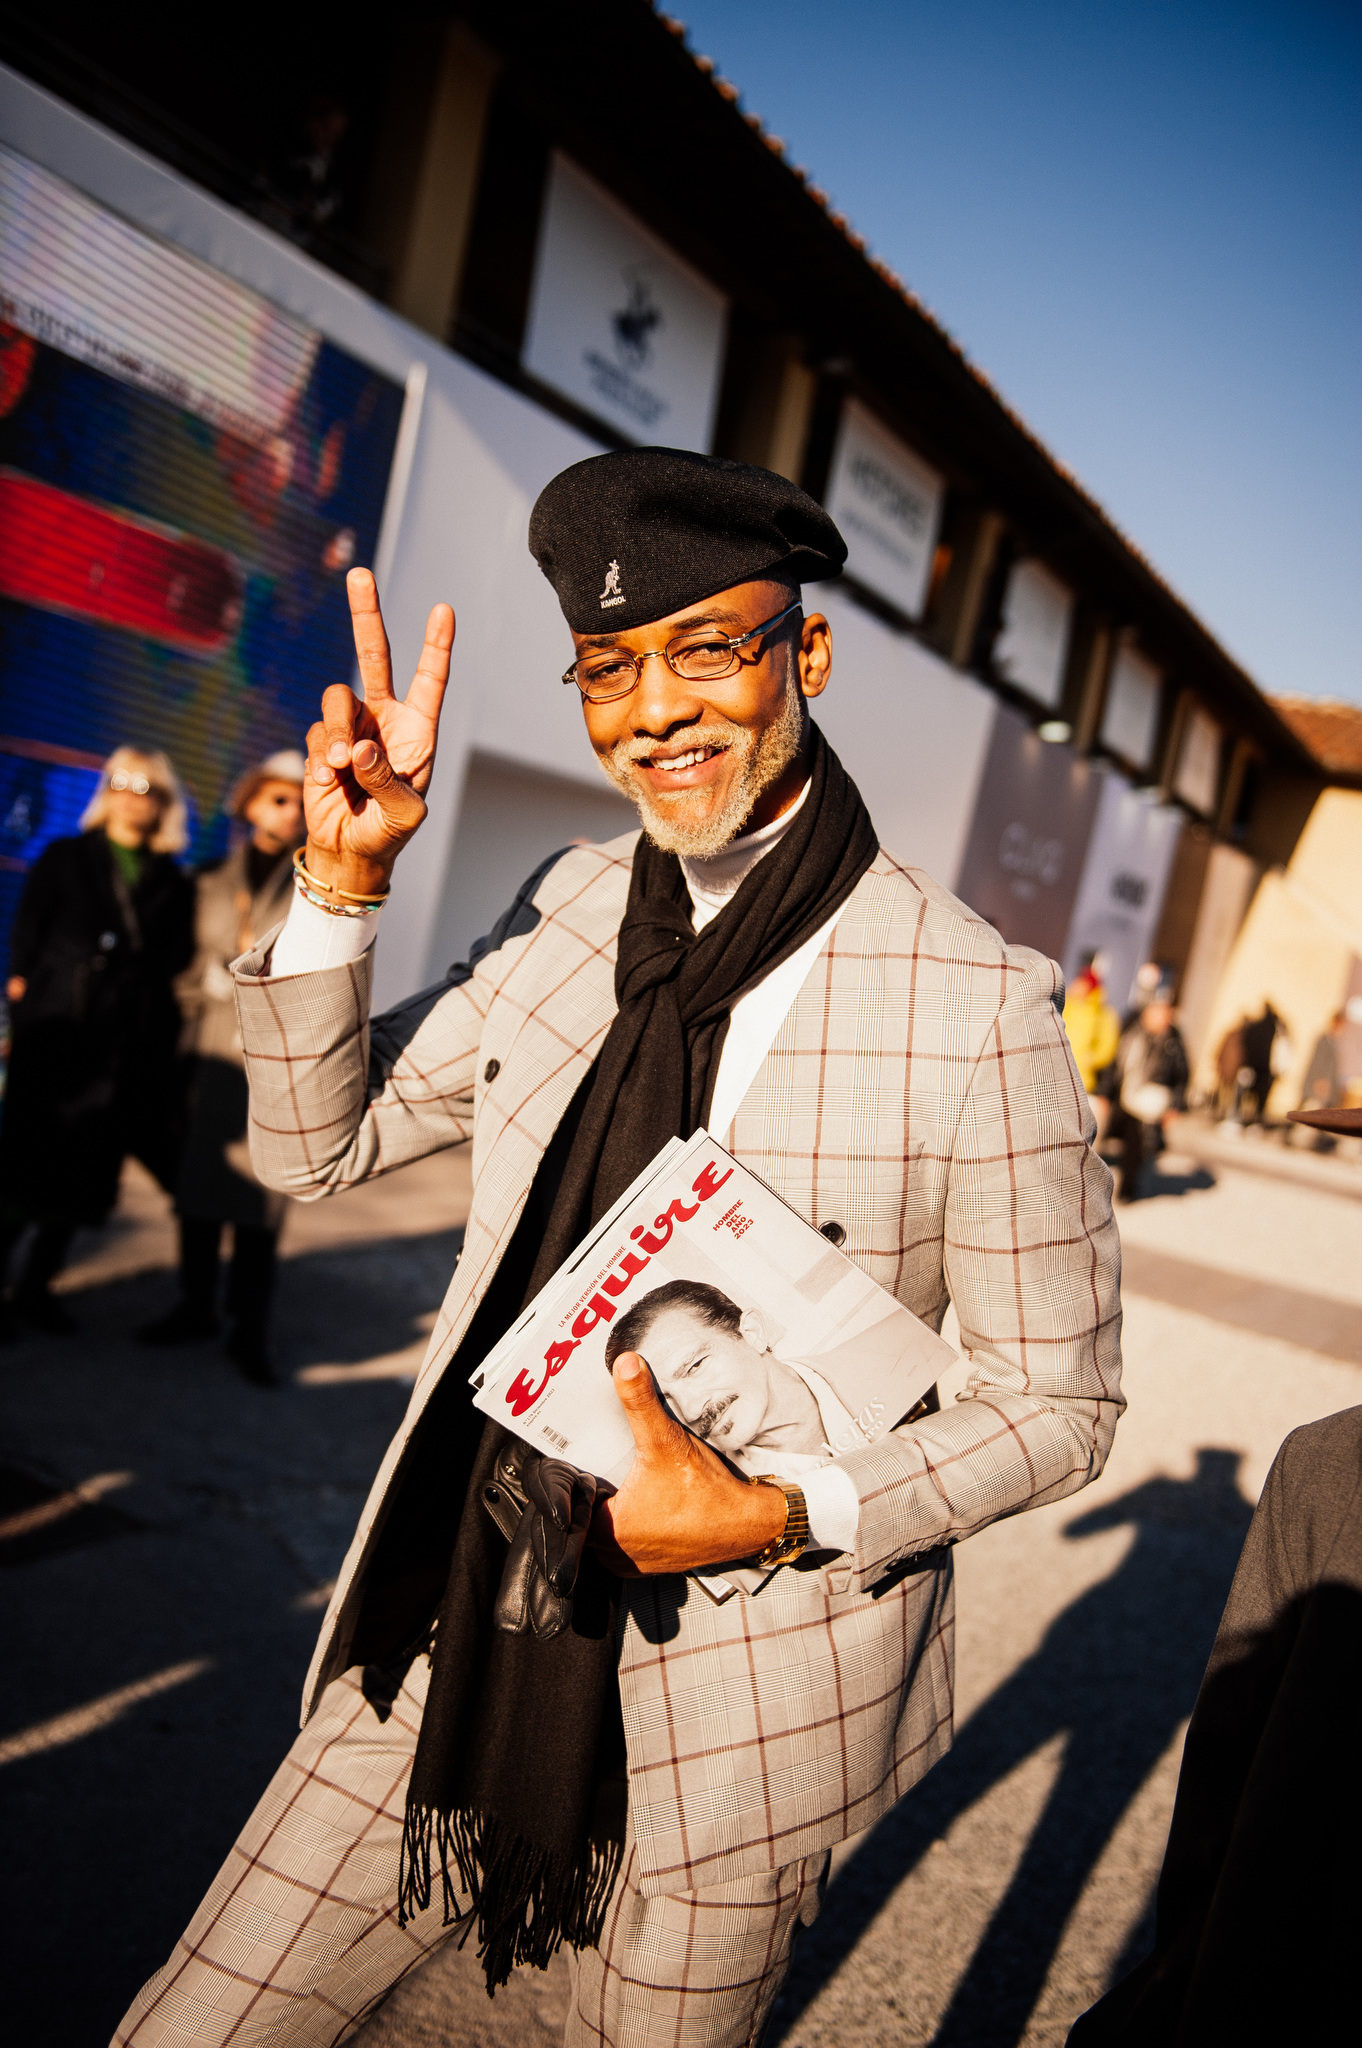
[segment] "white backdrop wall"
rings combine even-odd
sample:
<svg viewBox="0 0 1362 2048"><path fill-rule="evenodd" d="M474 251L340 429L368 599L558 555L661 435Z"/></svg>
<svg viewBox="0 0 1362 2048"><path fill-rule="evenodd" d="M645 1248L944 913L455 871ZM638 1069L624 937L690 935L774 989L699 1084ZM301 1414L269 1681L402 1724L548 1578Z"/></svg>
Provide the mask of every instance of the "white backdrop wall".
<svg viewBox="0 0 1362 2048"><path fill-rule="evenodd" d="M832 586L810 585L804 592L806 608L824 610L833 629L833 671L828 690L815 706L815 717L863 794L885 849L908 863L923 867L947 889L955 886L997 708L993 694L903 634L895 632Z"/></svg>
<svg viewBox="0 0 1362 2048"><path fill-rule="evenodd" d="M455 355L286 242L0 65L0 141L75 185L105 206L210 263L406 385L408 412L393 478L378 555L385 568L382 596L400 694L416 665L429 606L443 597L454 603L460 624L428 820L398 867L377 961L378 999L388 1002L423 979L431 963L469 751L477 743L598 786L575 703L557 681L572 651L556 602L525 548L529 509L542 484L566 464L598 451L598 446Z"/></svg>

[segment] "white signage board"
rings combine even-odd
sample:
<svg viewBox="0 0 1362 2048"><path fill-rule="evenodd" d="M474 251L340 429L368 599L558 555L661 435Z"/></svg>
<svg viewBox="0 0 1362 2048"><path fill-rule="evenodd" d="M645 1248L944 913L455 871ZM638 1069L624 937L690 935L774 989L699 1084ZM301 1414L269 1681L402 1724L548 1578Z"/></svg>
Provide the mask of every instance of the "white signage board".
<svg viewBox="0 0 1362 2048"><path fill-rule="evenodd" d="M1124 777L1106 774L1063 955L1065 979L1072 980L1087 953L1101 952L1108 996L1119 1012L1129 1003L1137 969L1149 957L1183 818L1176 806L1160 804L1150 791L1134 789Z"/></svg>
<svg viewBox="0 0 1362 2048"><path fill-rule="evenodd" d="M1219 779L1221 728L1205 711L1197 707L1188 719L1179 755L1179 762L1174 784L1176 794L1203 815L1209 815L1215 808Z"/></svg>
<svg viewBox="0 0 1362 2048"><path fill-rule="evenodd" d="M526 370L635 442L709 451L721 376L729 301L562 154L554 153L549 170L522 361Z"/></svg>
<svg viewBox="0 0 1362 2048"><path fill-rule="evenodd" d="M1157 734L1162 680L1160 672L1125 641L1117 652L1109 682L1100 736L1101 743L1137 769L1149 766Z"/></svg>
<svg viewBox="0 0 1362 2048"><path fill-rule="evenodd" d="M919 618L926 596L939 525L943 490L943 479L853 398L844 402L824 505L848 544L847 572L913 619Z"/></svg>
<svg viewBox="0 0 1362 2048"><path fill-rule="evenodd" d="M1017 561L1010 571L1004 598L1001 629L993 647L993 665L999 674L1046 707L1056 707L1062 694L1074 601L1072 592L1040 562L1029 558Z"/></svg>

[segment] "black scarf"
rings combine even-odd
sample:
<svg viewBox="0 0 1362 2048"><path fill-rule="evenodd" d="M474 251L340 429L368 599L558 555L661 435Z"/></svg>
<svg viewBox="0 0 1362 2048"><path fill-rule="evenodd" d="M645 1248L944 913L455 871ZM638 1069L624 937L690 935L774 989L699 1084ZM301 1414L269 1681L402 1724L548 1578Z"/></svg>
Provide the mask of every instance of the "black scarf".
<svg viewBox="0 0 1362 2048"><path fill-rule="evenodd" d="M572 1629L548 1643L495 1630L491 1611L508 1549L481 1501L505 1432L489 1420L469 1466L470 1417L445 1405L447 1452L439 1466L442 1486L461 1490L463 1506L435 1638L430 1688L409 1787L399 1892L401 1918L430 1905L432 1848L438 1854L446 1923L459 1910L451 1863L474 1905L489 1991L520 1962L544 1967L564 1939L577 1948L595 1945L624 1839L623 1750L616 1676L618 1583L588 1555L578 1584ZM733 1003L811 938L849 896L878 851L873 825L858 792L816 727L811 727L811 787L788 831L749 873L729 904L697 936L680 860L640 839L619 938L615 983L618 1011L600 1053L548 1147L514 1237L444 1384L453 1389L596 1221L673 1135L686 1137L705 1120Z"/></svg>

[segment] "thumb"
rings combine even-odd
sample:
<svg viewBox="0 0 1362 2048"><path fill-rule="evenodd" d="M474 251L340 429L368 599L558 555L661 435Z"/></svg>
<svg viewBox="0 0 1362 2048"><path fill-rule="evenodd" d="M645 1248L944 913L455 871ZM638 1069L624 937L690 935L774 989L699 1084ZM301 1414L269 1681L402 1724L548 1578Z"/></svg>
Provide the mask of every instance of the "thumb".
<svg viewBox="0 0 1362 2048"><path fill-rule="evenodd" d="M687 1434L667 1411L658 1394L651 1373L642 1357L637 1352L626 1352L617 1357L611 1370L617 1395L626 1413L640 1455L673 1455L684 1441Z"/></svg>
<svg viewBox="0 0 1362 2048"><path fill-rule="evenodd" d="M395 773L383 748L370 737L358 742L352 749L352 770L357 781L366 794L374 798L385 819L408 829L426 815L426 805L419 795Z"/></svg>

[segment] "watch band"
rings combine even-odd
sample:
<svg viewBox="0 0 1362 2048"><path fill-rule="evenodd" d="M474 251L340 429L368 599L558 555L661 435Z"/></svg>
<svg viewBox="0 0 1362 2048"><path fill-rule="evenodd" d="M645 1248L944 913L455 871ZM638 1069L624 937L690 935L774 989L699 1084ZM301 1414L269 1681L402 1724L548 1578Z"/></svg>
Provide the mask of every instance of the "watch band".
<svg viewBox="0 0 1362 2048"><path fill-rule="evenodd" d="M810 1539L810 1526L804 1493L798 1485L771 1474L750 1476L749 1483L755 1485L769 1485L781 1491L786 1498L786 1521L781 1534L756 1555L752 1562L759 1568L765 1569L792 1561L802 1554Z"/></svg>

